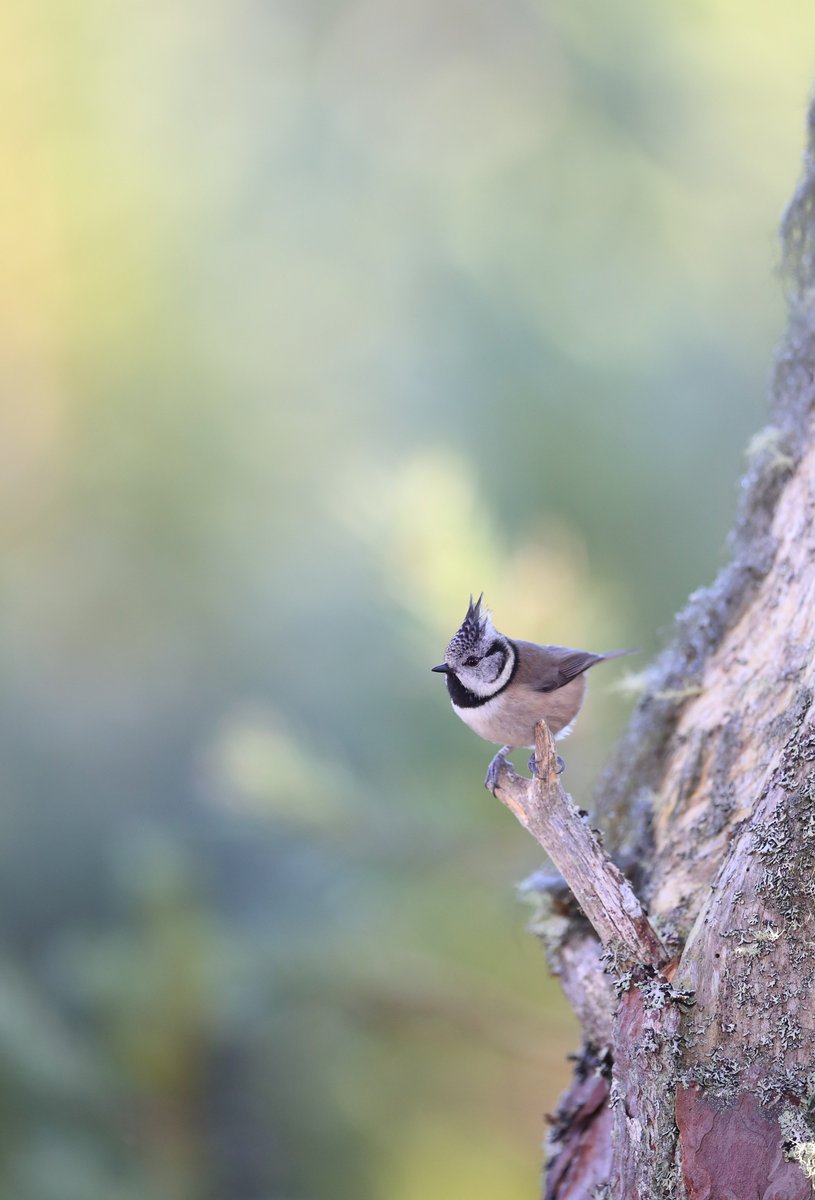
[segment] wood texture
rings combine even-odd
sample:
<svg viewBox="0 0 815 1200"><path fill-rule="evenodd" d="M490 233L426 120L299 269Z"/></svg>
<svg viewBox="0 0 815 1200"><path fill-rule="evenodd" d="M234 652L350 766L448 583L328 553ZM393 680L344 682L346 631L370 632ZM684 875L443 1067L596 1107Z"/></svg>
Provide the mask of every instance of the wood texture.
<svg viewBox="0 0 815 1200"><path fill-rule="evenodd" d="M790 324L773 373L771 422L751 443L730 561L712 585L691 596L670 644L650 670L648 688L596 794L592 818L632 883L619 872L554 775L554 748L543 729L538 740L539 779L529 785L508 768L500 776L497 795L544 847L576 898L570 903L563 881L540 875L527 885L540 901L534 927L584 1026L586 1042L549 1134L546 1200L805 1200L815 1187L815 143L815 118L811 112L806 173L784 220L785 256L790 293Z"/></svg>
<svg viewBox="0 0 815 1200"><path fill-rule="evenodd" d="M669 957L627 880L601 847L597 837L562 786L557 771L557 757L552 736L544 721L540 721L535 730L535 773L529 781L518 775L509 763L503 763L494 793L541 845L559 871L606 949L621 963L631 963L657 971L667 963Z"/></svg>

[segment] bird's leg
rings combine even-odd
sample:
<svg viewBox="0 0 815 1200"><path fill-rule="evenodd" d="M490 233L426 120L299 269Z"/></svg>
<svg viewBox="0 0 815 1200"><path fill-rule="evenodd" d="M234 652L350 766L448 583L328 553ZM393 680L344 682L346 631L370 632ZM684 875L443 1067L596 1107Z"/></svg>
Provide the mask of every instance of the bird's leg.
<svg viewBox="0 0 815 1200"><path fill-rule="evenodd" d="M485 788L494 794L498 781L499 772L506 762L506 757L512 748L510 745L503 745L490 762L484 782Z"/></svg>

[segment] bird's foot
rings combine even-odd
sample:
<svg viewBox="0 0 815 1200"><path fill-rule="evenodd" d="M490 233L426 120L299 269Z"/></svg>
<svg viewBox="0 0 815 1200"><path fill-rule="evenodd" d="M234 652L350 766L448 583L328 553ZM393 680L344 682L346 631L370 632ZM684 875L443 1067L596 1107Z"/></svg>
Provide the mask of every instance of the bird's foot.
<svg viewBox="0 0 815 1200"><path fill-rule="evenodd" d="M530 773L533 778L537 776L536 763L536 754L533 752L529 760L528 767ZM565 763L561 756L557 755L556 758L556 773L558 776L562 774L565 769Z"/></svg>
<svg viewBox="0 0 815 1200"><path fill-rule="evenodd" d="M506 757L512 748L505 745L497 752L491 761L488 768L484 783L485 788L489 791L494 794L498 783L499 774L506 761Z"/></svg>

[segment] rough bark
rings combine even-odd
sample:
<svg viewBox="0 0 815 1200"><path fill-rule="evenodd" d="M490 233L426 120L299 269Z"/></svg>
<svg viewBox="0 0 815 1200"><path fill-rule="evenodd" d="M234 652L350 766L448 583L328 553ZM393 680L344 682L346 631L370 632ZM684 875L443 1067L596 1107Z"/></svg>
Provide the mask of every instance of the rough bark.
<svg viewBox="0 0 815 1200"><path fill-rule="evenodd" d="M541 902L535 924L553 967L584 1024L585 1040L573 1083L551 1125L544 1193L547 1200L803 1200L812 1196L815 1173L815 309L815 118L811 113L806 173L784 219L783 234L790 302L789 329L773 371L771 423L750 445L740 513L731 541L732 560L711 586L692 595L669 646L649 672L648 687L597 793L591 824L623 832L613 850L651 922L592 849L586 877L575 871L574 818L558 831L524 821L545 845L564 878L536 877L529 885ZM650 956L620 932L605 891L611 877L615 895L650 945ZM544 799L547 783L533 784L524 803L509 773L502 774L497 794L513 788L519 820Z"/></svg>

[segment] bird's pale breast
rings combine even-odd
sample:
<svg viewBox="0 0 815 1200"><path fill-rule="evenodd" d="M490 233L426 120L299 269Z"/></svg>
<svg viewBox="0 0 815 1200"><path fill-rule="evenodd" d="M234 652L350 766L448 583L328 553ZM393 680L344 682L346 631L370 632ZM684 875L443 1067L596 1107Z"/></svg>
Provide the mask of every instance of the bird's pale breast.
<svg viewBox="0 0 815 1200"><path fill-rule="evenodd" d="M533 746L535 724L543 717L555 737L565 732L579 711L586 693L586 682L582 674L553 692L540 692L524 685L515 685L480 706L469 708L453 706L458 716L483 739L500 745Z"/></svg>

